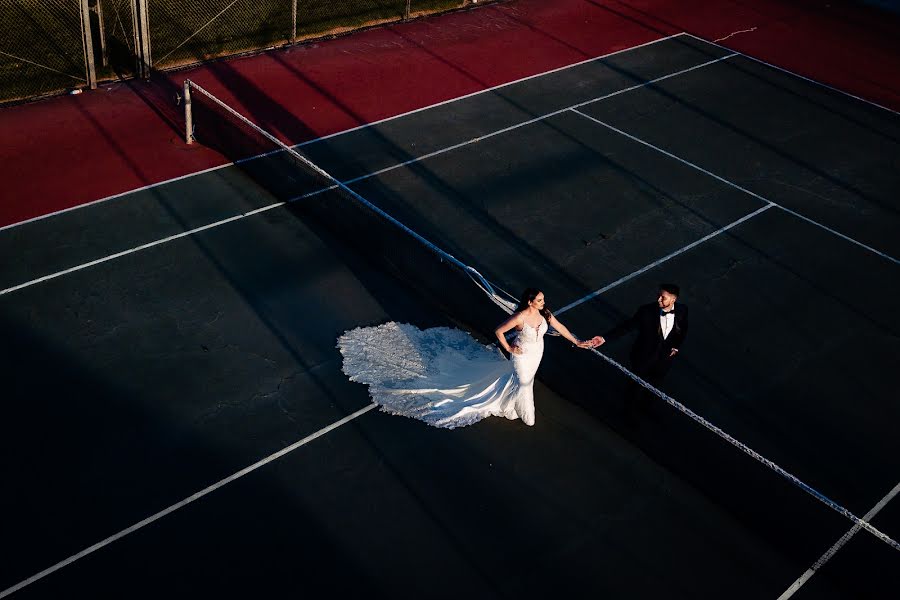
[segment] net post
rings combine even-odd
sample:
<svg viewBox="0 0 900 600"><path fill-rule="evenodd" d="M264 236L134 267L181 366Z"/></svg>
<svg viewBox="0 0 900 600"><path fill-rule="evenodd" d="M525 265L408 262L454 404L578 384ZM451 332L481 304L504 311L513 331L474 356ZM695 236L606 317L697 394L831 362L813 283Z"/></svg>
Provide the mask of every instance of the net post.
<svg viewBox="0 0 900 600"><path fill-rule="evenodd" d="M190 80L185 80L183 92L184 94L185 131L185 139L187 144L191 144L193 141L193 129L192 108L191 101Z"/></svg>

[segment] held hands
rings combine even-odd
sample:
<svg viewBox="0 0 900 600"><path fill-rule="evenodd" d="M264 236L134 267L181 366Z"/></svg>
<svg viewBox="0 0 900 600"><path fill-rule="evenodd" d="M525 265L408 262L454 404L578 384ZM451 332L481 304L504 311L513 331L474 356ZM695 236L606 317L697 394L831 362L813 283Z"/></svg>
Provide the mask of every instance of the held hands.
<svg viewBox="0 0 900 600"><path fill-rule="evenodd" d="M578 345L579 348L598 348L607 342L602 335L596 335L590 339L585 341Z"/></svg>
<svg viewBox="0 0 900 600"><path fill-rule="evenodd" d="M576 344L579 348L586 349L590 349L598 347L605 343L605 339L601 336L596 336L588 340L582 341Z"/></svg>

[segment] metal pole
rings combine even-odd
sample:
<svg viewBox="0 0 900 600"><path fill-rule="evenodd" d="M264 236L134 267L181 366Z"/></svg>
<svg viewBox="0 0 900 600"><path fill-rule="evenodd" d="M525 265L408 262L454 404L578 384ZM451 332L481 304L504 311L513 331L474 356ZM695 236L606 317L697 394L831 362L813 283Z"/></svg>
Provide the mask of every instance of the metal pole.
<svg viewBox="0 0 900 600"><path fill-rule="evenodd" d="M109 65L108 50L106 40L105 30L102 6L101 0L94 0L94 5L91 10L96 13L97 17L102 57L102 64L105 68Z"/></svg>
<svg viewBox="0 0 900 600"><path fill-rule="evenodd" d="M291 42L296 42L297 20L297 0L292 0L292 27Z"/></svg>
<svg viewBox="0 0 900 600"><path fill-rule="evenodd" d="M140 29L138 25L139 21L137 4L138 0L131 0L132 22L133 37L134 45L133 44L135 61L135 74L138 78L143 76L143 63L140 50L141 46L140 39Z"/></svg>
<svg viewBox="0 0 900 600"><path fill-rule="evenodd" d="M147 8L147 0L131 0L134 33L136 68L136 76L143 78L149 78L152 65L152 59L150 47L149 30L149 20Z"/></svg>
<svg viewBox="0 0 900 600"><path fill-rule="evenodd" d="M405 12L404 19L407 20L410 18L411 6L411 0L406 0Z"/></svg>
<svg viewBox="0 0 900 600"><path fill-rule="evenodd" d="M194 141L193 130L192 108L191 101L190 80L185 80L183 94L184 94L185 130L186 143L190 144Z"/></svg>
<svg viewBox="0 0 900 600"><path fill-rule="evenodd" d="M96 89L96 74L94 60L94 54L88 0L80 0L80 10L82 30L82 36L86 75L86 79L89 85L90 89Z"/></svg>
<svg viewBox="0 0 900 600"><path fill-rule="evenodd" d="M137 0L139 7L139 11L141 34L141 54L143 66L143 75L146 79L150 77L150 71L153 65L149 32L149 17L147 0Z"/></svg>

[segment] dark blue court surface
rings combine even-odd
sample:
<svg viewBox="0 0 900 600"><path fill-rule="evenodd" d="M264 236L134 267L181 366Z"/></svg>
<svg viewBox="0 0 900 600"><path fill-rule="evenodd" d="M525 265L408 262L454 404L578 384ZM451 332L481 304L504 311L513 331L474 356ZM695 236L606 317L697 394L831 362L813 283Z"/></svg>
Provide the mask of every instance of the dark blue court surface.
<svg viewBox="0 0 900 600"><path fill-rule="evenodd" d="M790 593L791 587L854 523L660 399L636 426L622 418L627 376L602 358L554 338L539 372L536 426L492 418L452 432L371 410L366 388L346 381L335 339L349 328L392 321L463 327L486 342L505 314L462 273L333 190L281 204L317 190L309 178L278 154L222 168L0 231L0 287L5 412L2 422L4 558L0 598L156 598L316 596L522 598L566 595L597 598L893 598L900 583L898 550L863 529ZM898 483L896 375L900 336L895 306L900 290L900 116L687 36L678 36L308 144L299 150L365 197L506 291L540 286L558 317L581 337L597 335L654 298L658 281L678 281L691 312L691 334L662 390L860 518L874 508ZM900 515L895 501L871 518L871 525L897 540ZM197 139L209 143L232 126L198 110ZM629 339L600 349L625 365Z"/></svg>

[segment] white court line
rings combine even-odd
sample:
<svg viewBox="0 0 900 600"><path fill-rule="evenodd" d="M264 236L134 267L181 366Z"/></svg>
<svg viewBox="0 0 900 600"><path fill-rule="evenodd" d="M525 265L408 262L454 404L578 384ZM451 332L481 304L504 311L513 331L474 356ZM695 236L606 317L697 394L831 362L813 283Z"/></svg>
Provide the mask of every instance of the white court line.
<svg viewBox="0 0 900 600"><path fill-rule="evenodd" d="M297 148L363 129L378 125L482 94L565 70L672 39L686 34L682 32L616 51L525 77L460 96L449 99L382 119L309 140L291 147ZM271 154L273 152L268 152L154 183L78 205L56 211L0 227L0 231L16 227L132 194L195 176L211 172Z"/></svg>
<svg viewBox="0 0 900 600"><path fill-rule="evenodd" d="M701 238L615 281L555 311L556 314L560 314L578 306L615 287L701 244L775 206L774 204L769 203L764 206Z"/></svg>
<svg viewBox="0 0 900 600"><path fill-rule="evenodd" d="M786 600L794 595L815 573L819 569L860 530L860 525L855 525L846 533L827 551L799 578L780 595L778 600ZM894 488L873 507L861 520L869 522L892 499L900 492L900 482Z"/></svg>
<svg viewBox="0 0 900 600"><path fill-rule="evenodd" d="M287 202L279 202L202 226L177 234L160 239L88 262L81 264L22 283L5 289L0 290L0 296L43 282L60 277L67 274L75 272L134 253L157 246L209 229L284 205Z"/></svg>
<svg viewBox="0 0 900 600"><path fill-rule="evenodd" d="M644 43L560 67L536 74L528 76L482 90L477 91L393 116L361 125L297 144L295 148L302 147L313 143L381 124L397 119L445 105L526 81L548 75L620 54L686 35L685 31ZM734 52L725 48L729 52Z"/></svg>
<svg viewBox="0 0 900 600"><path fill-rule="evenodd" d="M88 207L157 187L214 171L231 166L236 163L230 163L221 165L190 173L155 183L143 186L95 200L20 221L0 227L0 232L45 219Z"/></svg>
<svg viewBox="0 0 900 600"><path fill-rule="evenodd" d="M693 163L598 119L573 108L572 111L593 122L603 126L615 132L678 161L718 180L730 186L756 198L765 203L771 204L784 211L843 239L896 264L900 264L900 260L833 229L808 217L765 198L751 191Z"/></svg>
<svg viewBox="0 0 900 600"><path fill-rule="evenodd" d="M746 58L769 67L838 93L863 102L900 116L900 112L894 110L890 108L822 82L799 74L744 53L733 49L715 42L704 39L692 34L685 32L685 35L728 51L736 53Z"/></svg>
<svg viewBox="0 0 900 600"><path fill-rule="evenodd" d="M1 592L0 598L6 597L68 565L166 516L226 485L272 462L355 419L375 408L377 404L371 404L343 418L243 469L201 490L179 502L168 507L103 540L36 574Z"/></svg>
<svg viewBox="0 0 900 600"><path fill-rule="evenodd" d="M586 101L545 114L535 118L480 136L468 140L364 175L340 182L347 185L431 158L435 156L521 128L580 107L659 82L709 65L737 55L731 54L672 73ZM80 270L191 235L195 233L253 215L302 199L335 189L340 186L331 185L285 201L275 203L241 214L129 249L98 259L24 282L0 291L0 296Z"/></svg>

